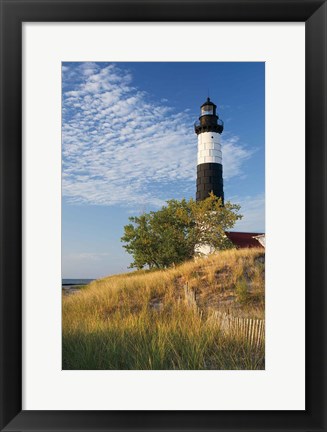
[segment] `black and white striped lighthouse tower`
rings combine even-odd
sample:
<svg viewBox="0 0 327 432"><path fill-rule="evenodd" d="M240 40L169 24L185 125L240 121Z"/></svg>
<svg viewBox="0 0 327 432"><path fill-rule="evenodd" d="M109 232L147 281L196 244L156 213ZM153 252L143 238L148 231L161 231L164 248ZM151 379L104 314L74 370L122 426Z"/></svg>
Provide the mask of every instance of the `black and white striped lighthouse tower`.
<svg viewBox="0 0 327 432"><path fill-rule="evenodd" d="M222 153L221 149L220 136L224 128L223 123L220 119L216 111L217 106L208 97L206 101L201 107L201 113L198 121L194 125L196 133L198 137L197 177L197 184L196 201L200 201L208 198L210 192L213 192L215 196L221 198L224 203L223 180Z"/></svg>

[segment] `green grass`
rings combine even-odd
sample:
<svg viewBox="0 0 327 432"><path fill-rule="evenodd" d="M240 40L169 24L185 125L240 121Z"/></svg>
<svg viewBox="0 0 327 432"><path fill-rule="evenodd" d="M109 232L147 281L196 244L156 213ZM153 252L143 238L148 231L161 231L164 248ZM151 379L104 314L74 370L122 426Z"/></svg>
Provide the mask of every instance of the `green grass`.
<svg viewBox="0 0 327 432"><path fill-rule="evenodd" d="M234 316L257 318L264 318L264 267L258 258L263 256L263 250L252 250L226 251L208 258L186 263L173 269L153 272L137 272L109 277L92 283L85 289L70 296L63 296L63 369L195 369L264 369L264 346L252 347L246 339L223 333L212 316L213 310L226 311ZM247 301L243 302L238 293L240 280L246 285ZM185 297L185 285L191 293L195 293L196 305L190 304Z"/></svg>

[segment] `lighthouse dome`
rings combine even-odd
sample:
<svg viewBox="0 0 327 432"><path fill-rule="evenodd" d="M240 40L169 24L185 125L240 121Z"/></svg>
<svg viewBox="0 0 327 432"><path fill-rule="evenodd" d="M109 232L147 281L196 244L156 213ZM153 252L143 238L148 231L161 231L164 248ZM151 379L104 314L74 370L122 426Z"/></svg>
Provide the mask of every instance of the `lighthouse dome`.
<svg viewBox="0 0 327 432"><path fill-rule="evenodd" d="M216 110L217 106L211 101L209 97L208 97L206 101L201 105L201 116L206 115L216 115Z"/></svg>

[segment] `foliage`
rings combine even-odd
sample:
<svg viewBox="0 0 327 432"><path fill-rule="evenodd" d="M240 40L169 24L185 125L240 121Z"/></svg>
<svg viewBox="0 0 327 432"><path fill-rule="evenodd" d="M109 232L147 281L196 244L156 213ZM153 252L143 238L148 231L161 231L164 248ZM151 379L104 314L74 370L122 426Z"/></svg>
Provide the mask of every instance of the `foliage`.
<svg viewBox="0 0 327 432"><path fill-rule="evenodd" d="M206 244L217 250L222 250L234 247L224 233L232 228L236 221L242 218L239 212L241 206L228 202L222 205L222 200L211 194L206 200L195 202L192 198L188 201L184 199L180 200L169 200L166 205L156 212L145 213L138 217L134 216L129 218L132 223L124 227L124 236L120 239L125 243L124 248L133 256L134 260L130 267L141 269L146 266L150 268L164 268L187 261L193 257L197 245Z"/></svg>

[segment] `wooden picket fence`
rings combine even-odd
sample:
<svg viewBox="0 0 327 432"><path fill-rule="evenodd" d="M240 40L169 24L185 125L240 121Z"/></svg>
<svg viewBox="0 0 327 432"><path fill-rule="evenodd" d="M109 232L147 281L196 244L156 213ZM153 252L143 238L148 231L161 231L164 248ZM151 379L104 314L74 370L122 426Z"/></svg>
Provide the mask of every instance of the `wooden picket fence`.
<svg viewBox="0 0 327 432"><path fill-rule="evenodd" d="M246 339L252 347L259 347L265 344L265 320L259 319L243 318L239 317L235 317L226 313L221 313L218 311L213 311L210 319L217 319L217 325L220 327L221 331L236 338Z"/></svg>
<svg viewBox="0 0 327 432"><path fill-rule="evenodd" d="M219 311L213 310L206 319L213 320L224 334L238 338L243 340L247 340L251 347L262 347L265 342L265 320L261 319L255 319L238 317ZM184 301L187 305L189 307L195 310L201 317L203 316L202 311L198 308L196 300L196 293L186 285L184 287Z"/></svg>
<svg viewBox="0 0 327 432"><path fill-rule="evenodd" d="M195 309L199 309L198 308L196 300L196 295L194 291L188 287L188 284L184 285L184 302L190 307Z"/></svg>

